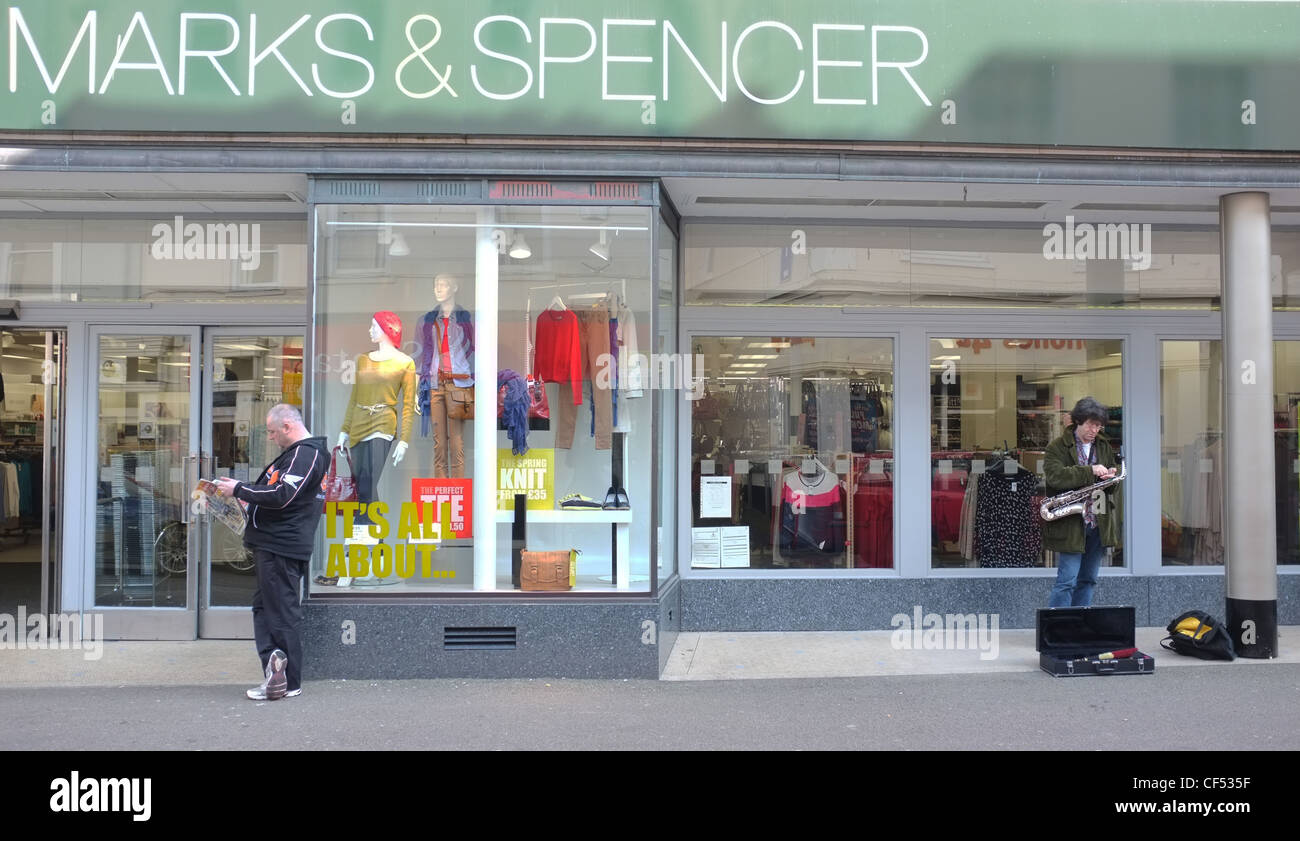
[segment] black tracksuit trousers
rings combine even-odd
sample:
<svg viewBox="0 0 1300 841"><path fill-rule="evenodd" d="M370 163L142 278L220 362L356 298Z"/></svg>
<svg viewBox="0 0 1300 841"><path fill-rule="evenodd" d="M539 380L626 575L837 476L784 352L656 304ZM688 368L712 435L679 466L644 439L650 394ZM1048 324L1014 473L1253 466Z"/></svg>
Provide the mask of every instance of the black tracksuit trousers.
<svg viewBox="0 0 1300 841"><path fill-rule="evenodd" d="M279 647L289 657L286 669L287 689L291 691L301 687L302 657L301 627L304 616L300 598L301 586L310 561L290 558L256 547L254 551L257 587L252 599L255 641L264 672L271 653Z"/></svg>

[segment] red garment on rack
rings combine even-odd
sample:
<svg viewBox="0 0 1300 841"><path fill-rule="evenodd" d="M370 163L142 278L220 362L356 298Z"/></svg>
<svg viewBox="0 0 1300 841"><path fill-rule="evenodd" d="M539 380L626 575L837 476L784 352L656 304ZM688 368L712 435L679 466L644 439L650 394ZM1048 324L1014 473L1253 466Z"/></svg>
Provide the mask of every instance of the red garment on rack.
<svg viewBox="0 0 1300 841"><path fill-rule="evenodd" d="M858 477L858 484L854 494L854 568L893 568L893 487L891 478L886 474L861 473Z"/></svg>
<svg viewBox="0 0 1300 841"><path fill-rule="evenodd" d="M579 323L576 315L570 310L555 310L547 309L540 314L536 324L533 372L546 382L567 383L571 384L574 406L582 404L582 366L579 339Z"/></svg>

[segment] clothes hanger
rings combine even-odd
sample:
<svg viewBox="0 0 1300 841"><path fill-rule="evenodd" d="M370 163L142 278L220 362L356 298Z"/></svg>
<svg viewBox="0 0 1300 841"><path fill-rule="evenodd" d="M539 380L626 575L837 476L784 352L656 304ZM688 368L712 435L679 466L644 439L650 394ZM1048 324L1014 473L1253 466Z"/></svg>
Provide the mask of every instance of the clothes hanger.
<svg viewBox="0 0 1300 841"><path fill-rule="evenodd" d="M560 295L556 294L553 298L548 306L548 310L556 310L565 311L567 308Z"/></svg>

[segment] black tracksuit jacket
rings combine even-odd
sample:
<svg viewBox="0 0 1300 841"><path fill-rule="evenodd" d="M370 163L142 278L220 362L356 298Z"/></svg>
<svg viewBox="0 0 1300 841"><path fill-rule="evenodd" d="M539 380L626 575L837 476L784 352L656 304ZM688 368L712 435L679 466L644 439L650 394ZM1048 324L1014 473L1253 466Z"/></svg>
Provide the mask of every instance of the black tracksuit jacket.
<svg viewBox="0 0 1300 841"><path fill-rule="evenodd" d="M330 459L325 436L317 436L300 440L286 449L263 471L255 484L237 483L233 496L248 503L248 524L244 536L244 546L253 549L263 549L289 558L307 560L312 554L315 534L324 506L323 481L327 472Z"/></svg>

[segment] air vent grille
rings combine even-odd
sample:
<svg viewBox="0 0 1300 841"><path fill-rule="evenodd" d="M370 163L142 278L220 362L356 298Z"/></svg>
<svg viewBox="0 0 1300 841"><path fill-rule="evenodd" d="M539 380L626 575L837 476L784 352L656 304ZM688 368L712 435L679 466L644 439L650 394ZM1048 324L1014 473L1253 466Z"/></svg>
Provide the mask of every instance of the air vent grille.
<svg viewBox="0 0 1300 841"><path fill-rule="evenodd" d="M376 181L333 181L329 182L331 195L342 197L378 197L381 192L381 184Z"/></svg>
<svg viewBox="0 0 1300 841"><path fill-rule="evenodd" d="M483 627L479 628L461 627L445 627L444 632L444 650L512 650L516 649L517 631L516 627Z"/></svg>
<svg viewBox="0 0 1300 841"><path fill-rule="evenodd" d="M420 182L417 187L417 195L422 197L443 198L464 198L467 194L467 183L463 181L441 181L437 182Z"/></svg>
<svg viewBox="0 0 1300 841"><path fill-rule="evenodd" d="M493 198L512 199L525 199L552 198L554 191L553 185L548 182L525 181L503 181L496 184L493 193Z"/></svg>
<svg viewBox="0 0 1300 841"><path fill-rule="evenodd" d="M616 201L635 201L640 197L639 184L632 182L597 182L592 185L592 198Z"/></svg>

